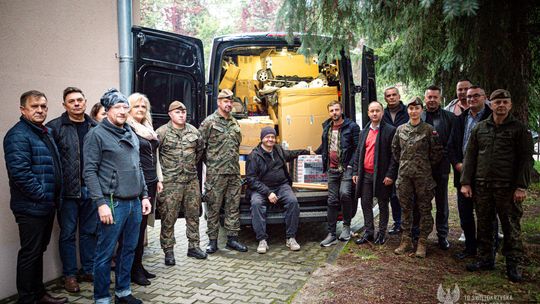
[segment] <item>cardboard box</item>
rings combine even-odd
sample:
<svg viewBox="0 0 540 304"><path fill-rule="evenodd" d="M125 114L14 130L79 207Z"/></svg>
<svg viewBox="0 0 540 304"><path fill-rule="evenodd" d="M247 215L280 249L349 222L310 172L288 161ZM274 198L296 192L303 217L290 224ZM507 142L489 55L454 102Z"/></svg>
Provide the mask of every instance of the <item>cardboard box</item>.
<svg viewBox="0 0 540 304"><path fill-rule="evenodd" d="M332 100L338 100L337 87L322 87L320 88L311 88L303 89L283 88L278 91L278 108L279 132L282 144L289 149L305 149L310 146L314 150L321 145L322 123L329 118L327 106Z"/></svg>
<svg viewBox="0 0 540 304"><path fill-rule="evenodd" d="M306 61L306 57L302 55L296 54L293 55L289 53L284 55L280 53L275 53L264 59L267 67L270 59L271 63L271 69L274 76L289 76L310 77L316 78L319 74L319 66L311 60Z"/></svg>
<svg viewBox="0 0 540 304"><path fill-rule="evenodd" d="M327 175L323 172L322 155L300 155L297 160L296 170L295 173L296 181L300 183L327 183Z"/></svg>
<svg viewBox="0 0 540 304"><path fill-rule="evenodd" d="M228 89L232 90L235 84L237 79L240 72L239 68L233 64L229 64L226 72L224 76L219 85L219 90Z"/></svg>
<svg viewBox="0 0 540 304"><path fill-rule="evenodd" d="M240 170L240 174L241 176L245 176L246 174L246 161L240 160L239 162Z"/></svg>
<svg viewBox="0 0 540 304"><path fill-rule="evenodd" d="M261 58L258 56L237 56L238 65L239 69L240 67L240 72L237 79L243 79L254 80L258 79L256 77L257 71L262 69Z"/></svg>
<svg viewBox="0 0 540 304"><path fill-rule="evenodd" d="M260 142L260 133L262 128L267 127L274 127L273 121L268 118L268 116L258 116L238 120L241 130L242 137L242 141L240 145L240 154L249 154L253 148L255 148ZM246 151L248 153L242 153Z"/></svg>
<svg viewBox="0 0 540 304"><path fill-rule="evenodd" d="M239 98L243 101L246 96L248 99L247 107L249 112L257 112L257 107L254 98L257 94L257 88L259 88L259 81L255 80L245 79L240 79L236 81L235 90L235 96Z"/></svg>

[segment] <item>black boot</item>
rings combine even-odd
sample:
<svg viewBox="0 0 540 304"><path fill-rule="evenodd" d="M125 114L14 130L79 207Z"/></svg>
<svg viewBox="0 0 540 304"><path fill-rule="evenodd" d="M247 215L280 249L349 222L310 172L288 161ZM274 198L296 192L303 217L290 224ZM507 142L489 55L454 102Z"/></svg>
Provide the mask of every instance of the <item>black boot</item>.
<svg viewBox="0 0 540 304"><path fill-rule="evenodd" d="M356 244L361 245L359 244L364 244L368 242L373 242L374 238L373 239L373 235L368 234L364 234L362 237L356 240L355 241Z"/></svg>
<svg viewBox="0 0 540 304"><path fill-rule="evenodd" d="M495 265L494 261L492 261L480 260L470 264L465 265L467 270L472 272L482 270L491 270L495 269Z"/></svg>
<svg viewBox="0 0 540 304"><path fill-rule="evenodd" d="M175 260L174 253L172 249L170 249L165 251L165 265L170 266L174 266L175 264Z"/></svg>
<svg viewBox="0 0 540 304"><path fill-rule="evenodd" d="M217 239L210 239L206 249L206 253L211 254L215 253L218 250Z"/></svg>
<svg viewBox="0 0 540 304"><path fill-rule="evenodd" d="M521 272L517 264L513 263L507 263L506 268L506 272L509 280L513 282L520 282L523 280Z"/></svg>
<svg viewBox="0 0 540 304"><path fill-rule="evenodd" d="M447 239L446 237L439 237L438 240L438 244L440 249L444 250L448 250L450 248L450 244Z"/></svg>
<svg viewBox="0 0 540 304"><path fill-rule="evenodd" d="M146 286L151 284L151 282L147 279L142 270L141 268L134 270L131 274L131 282L141 286Z"/></svg>
<svg viewBox="0 0 540 304"><path fill-rule="evenodd" d="M229 236L227 241L226 246L227 248L241 252L247 252L248 250L248 248L246 246L239 242L237 237L235 236Z"/></svg>
<svg viewBox="0 0 540 304"><path fill-rule="evenodd" d="M197 259L205 259L207 258L207 254L198 247L193 247L195 248L189 248L187 252L187 256L189 257L193 257Z"/></svg>
<svg viewBox="0 0 540 304"><path fill-rule="evenodd" d="M386 242L385 233L383 232L379 232L376 239L375 238L374 244L378 245L382 245Z"/></svg>
<svg viewBox="0 0 540 304"><path fill-rule="evenodd" d="M145 266L141 266L142 268L143 273L145 277L149 279L156 278L156 275L147 271L144 267Z"/></svg>

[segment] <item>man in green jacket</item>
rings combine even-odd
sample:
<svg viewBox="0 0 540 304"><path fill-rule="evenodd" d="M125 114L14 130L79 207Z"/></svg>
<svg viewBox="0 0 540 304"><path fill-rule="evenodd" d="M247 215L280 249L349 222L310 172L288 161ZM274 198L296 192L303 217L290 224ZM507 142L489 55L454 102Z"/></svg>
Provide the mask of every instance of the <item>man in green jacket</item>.
<svg viewBox="0 0 540 304"><path fill-rule="evenodd" d="M530 182L530 174L533 162L532 155L532 137L526 126L510 114L512 103L510 93L502 88L493 92L490 97L493 113L485 120L479 123L472 131L466 151L461 179L461 193L466 197L475 197L475 208L477 219L477 238L479 258L475 263L467 265L468 271L491 270L495 268L495 257L493 253L493 219L495 215L499 216L504 234L504 243L502 252L506 257L506 264L507 276L511 281L518 282L522 280L521 271L517 268L523 257L523 246L521 238L520 220L523 214L522 203L526 197L526 189Z"/></svg>

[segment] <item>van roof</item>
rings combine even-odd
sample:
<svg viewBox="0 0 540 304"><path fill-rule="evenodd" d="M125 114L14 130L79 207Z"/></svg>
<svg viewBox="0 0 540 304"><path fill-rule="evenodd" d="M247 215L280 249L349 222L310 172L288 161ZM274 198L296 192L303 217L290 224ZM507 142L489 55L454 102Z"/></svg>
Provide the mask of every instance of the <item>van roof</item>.
<svg viewBox="0 0 540 304"><path fill-rule="evenodd" d="M244 33L232 34L214 37L214 41L224 42L225 41L241 41L245 40L256 41L282 41L280 42L286 41L287 33L285 32L253 32L249 33ZM294 40L295 44L300 44L300 37L303 35L299 33L294 33Z"/></svg>

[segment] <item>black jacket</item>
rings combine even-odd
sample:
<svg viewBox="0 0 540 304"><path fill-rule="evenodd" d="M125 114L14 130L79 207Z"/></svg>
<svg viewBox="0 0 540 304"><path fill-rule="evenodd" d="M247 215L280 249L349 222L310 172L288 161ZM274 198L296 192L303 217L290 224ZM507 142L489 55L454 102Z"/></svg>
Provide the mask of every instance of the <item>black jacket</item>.
<svg viewBox="0 0 540 304"><path fill-rule="evenodd" d="M340 137L339 158L341 167L345 170L347 166L352 165L351 161L354 153L357 147L360 130L359 126L355 122L348 118L344 118L344 122L340 129ZM322 124L323 128L322 137L322 144L315 152L322 155L323 163L323 171L326 172L329 167L329 134L332 130L332 119L328 119Z"/></svg>
<svg viewBox="0 0 540 304"><path fill-rule="evenodd" d="M268 165L264 158L263 149L260 144L252 150L248 157L246 165L246 179L248 184L249 190L258 192L267 197L271 192L268 186L261 182L262 177L269 171ZM275 145L274 148L278 156L284 164L296 158L300 155L307 155L311 152L307 150L285 150L279 145ZM283 168L289 184L292 184L292 178L291 178L286 165L284 165ZM246 197L250 197L250 195L246 193Z"/></svg>
<svg viewBox="0 0 540 304"><path fill-rule="evenodd" d="M62 176L58 151L48 128L42 129L22 117L19 122L7 132L3 142L4 154L9 180L11 198L10 205L13 212L39 217L49 215L55 211L55 207L59 207L61 199Z"/></svg>
<svg viewBox="0 0 540 304"><path fill-rule="evenodd" d="M373 196L383 200L387 199L390 197L392 190L392 185L386 187L383 183L384 177L389 177L395 182L397 178L398 166L392 154L392 149L391 144L396 131L396 128L382 121L381 121L375 145L374 165L375 169L374 175ZM370 130L370 123L368 123L361 132L359 144L353 158L353 176L359 176L356 186L356 201L361 195L364 172L365 143Z"/></svg>
<svg viewBox="0 0 540 304"><path fill-rule="evenodd" d="M456 124L456 116L451 112L445 110L439 107L439 109L433 112L423 111L421 118L425 123L427 115L431 115L432 119L439 118L439 124L434 121L429 122L435 129L439 135L439 140L443 146L443 157L437 166L433 167L433 175L436 176L444 175L444 174L448 175L450 171L450 163L448 155L448 144L451 134L453 126Z"/></svg>
<svg viewBox="0 0 540 304"><path fill-rule="evenodd" d="M82 183L81 178L83 168L80 167L80 162L81 154L78 135L76 126L70 120L66 111L61 116L50 121L47 126L52 129L52 134L61 156L61 160L63 171L63 182L64 180L63 196L67 198L81 198L81 187ZM89 129L96 126L97 124L91 117L85 114L85 123L88 124Z"/></svg>
<svg viewBox="0 0 540 304"><path fill-rule="evenodd" d="M451 135L448 144L448 157L450 162L454 168L459 163L463 163L464 156L463 145L464 135L465 131L465 127L467 119L470 109L466 109L461 115L457 116L454 127L452 129ZM457 189L461 186L460 181L461 173L454 169L454 185ZM480 121L484 120L492 114L492 110L486 105L482 114Z"/></svg>
<svg viewBox="0 0 540 304"><path fill-rule="evenodd" d="M390 125L395 127L396 128L403 124L407 123L409 120L409 116L407 111L407 107L404 105L402 101L400 101L399 110L396 114L395 121L392 121L391 115L390 111L388 107L384 110L383 119L383 121Z"/></svg>

